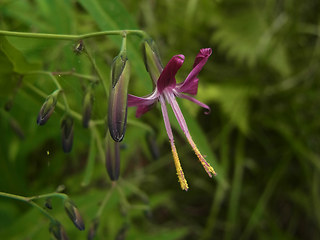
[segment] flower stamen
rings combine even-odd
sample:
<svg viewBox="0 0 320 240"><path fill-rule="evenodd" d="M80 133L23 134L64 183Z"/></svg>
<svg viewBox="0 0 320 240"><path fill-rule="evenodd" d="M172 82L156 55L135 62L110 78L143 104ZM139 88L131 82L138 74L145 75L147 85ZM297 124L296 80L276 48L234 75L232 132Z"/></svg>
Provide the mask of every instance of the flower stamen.
<svg viewBox="0 0 320 240"><path fill-rule="evenodd" d="M181 166L177 151L173 141L170 141L172 153L173 154L174 162L176 168L177 174L181 188L186 191L189 189L187 182L185 178L184 173Z"/></svg>

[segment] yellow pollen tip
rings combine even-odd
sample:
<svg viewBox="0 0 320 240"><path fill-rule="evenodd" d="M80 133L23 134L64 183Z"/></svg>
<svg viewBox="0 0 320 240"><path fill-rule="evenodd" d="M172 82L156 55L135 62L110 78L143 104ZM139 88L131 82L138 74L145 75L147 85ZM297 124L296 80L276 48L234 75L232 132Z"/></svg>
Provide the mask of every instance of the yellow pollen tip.
<svg viewBox="0 0 320 240"><path fill-rule="evenodd" d="M171 147L173 156L176 169L179 182L182 189L183 190L187 191L189 188L183 172L178 155L176 148L173 142L171 142Z"/></svg>
<svg viewBox="0 0 320 240"><path fill-rule="evenodd" d="M189 143L194 151L199 160L210 177L212 177L212 173L214 175L216 175L216 173L209 163L208 163L200 152L196 145L190 135L188 138L187 136L187 138L189 142Z"/></svg>

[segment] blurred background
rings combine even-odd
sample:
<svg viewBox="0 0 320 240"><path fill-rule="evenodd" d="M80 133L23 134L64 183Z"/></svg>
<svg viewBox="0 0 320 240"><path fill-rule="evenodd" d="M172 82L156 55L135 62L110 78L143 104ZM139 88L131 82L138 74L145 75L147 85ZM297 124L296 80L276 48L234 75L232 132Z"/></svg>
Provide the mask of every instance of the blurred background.
<svg viewBox="0 0 320 240"><path fill-rule="evenodd" d="M111 192L111 183L104 166L104 146L100 143L106 130L103 123L93 129L83 129L81 121L75 120L73 151L68 154L63 153L61 146L60 122L64 112L58 107L45 126L37 126L36 118L46 96L55 90L55 86L46 75L28 74L21 78L19 67L33 68L8 57L8 46L0 44L0 176L0 191L25 196L31 196L55 191L59 185L65 185L65 191L79 208L86 225L85 233L78 231L69 220L59 199L52 199L53 210L49 212L63 224L70 239L87 239L88 230L106 194L111 194L101 216L95 239L199 239L203 240L216 239L320 239L320 123L319 119L320 99L319 63L320 51L320 2L316 0L299 1L263 0L177 0L171 1L139 0L0 0L0 29L11 31L71 34L81 34L106 30L143 29L156 41L164 65L174 55L183 53L187 59L177 75L177 81L183 81L191 69L195 57L201 48L212 48L213 54L201 72L197 99L209 105L212 110L210 115L204 115L201 108L189 102L179 101L192 135L199 148L218 173L211 180L202 168L171 113L177 150L190 188L188 192L182 191L177 180L172 157L159 106L140 118L135 119L135 108L129 109L127 131L121 146L121 175L118 192ZM38 69L54 72L72 71L98 77L85 54L77 55L72 51L77 42L7 37L9 44L30 63ZM49 239L49 220L28 204L10 199L0 198L0 239ZM118 54L122 38L116 36L85 39L85 47L91 52L104 80L109 82L111 60ZM131 68L130 93L140 96L149 94L152 90L152 84L143 64L139 37L129 36L128 51ZM72 109L81 114L84 94L88 83L86 79L62 74L59 79ZM92 119L104 121L107 113L107 101L101 84L96 87Z"/></svg>

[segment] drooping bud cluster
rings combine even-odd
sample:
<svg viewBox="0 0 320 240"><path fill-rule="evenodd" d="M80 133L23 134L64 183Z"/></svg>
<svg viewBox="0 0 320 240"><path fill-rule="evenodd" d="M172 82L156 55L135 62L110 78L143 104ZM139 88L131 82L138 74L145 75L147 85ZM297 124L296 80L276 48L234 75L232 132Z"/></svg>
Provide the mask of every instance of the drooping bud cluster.
<svg viewBox="0 0 320 240"><path fill-rule="evenodd" d="M37 124L40 125L44 125L48 120L52 114L54 110L57 103L57 98L60 92L60 90L57 90L55 91L47 97L40 110L37 119Z"/></svg>

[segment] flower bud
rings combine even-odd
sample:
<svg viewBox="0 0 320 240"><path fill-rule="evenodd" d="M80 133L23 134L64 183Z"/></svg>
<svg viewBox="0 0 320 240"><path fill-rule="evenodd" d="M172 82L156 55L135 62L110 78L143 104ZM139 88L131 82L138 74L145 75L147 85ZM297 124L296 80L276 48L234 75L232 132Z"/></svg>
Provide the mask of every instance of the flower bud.
<svg viewBox="0 0 320 240"><path fill-rule="evenodd" d="M67 240L70 238L68 238L64 229L61 224L57 221L52 221L54 222L51 222L49 229L50 232L56 240Z"/></svg>
<svg viewBox="0 0 320 240"><path fill-rule="evenodd" d="M143 49L142 47L143 53L144 61L146 69L149 73L150 76L155 84L156 84L158 79L160 75L163 70L163 67L157 47L154 41L150 38L151 39L146 39L143 43Z"/></svg>
<svg viewBox="0 0 320 240"><path fill-rule="evenodd" d="M90 119L91 117L92 108L94 100L93 89L92 90L92 85L90 84L87 89L84 97L83 104L83 111L82 120L83 126L84 128L88 128Z"/></svg>
<svg viewBox="0 0 320 240"><path fill-rule="evenodd" d="M109 134L107 134L107 140L106 159L106 166L108 174L112 182L113 181L117 181L119 177L120 173L120 143L112 140Z"/></svg>
<svg viewBox="0 0 320 240"><path fill-rule="evenodd" d="M84 230L85 228L83 220L78 209L74 203L68 198L66 200L65 198L64 204L65 212L66 210L67 214L76 227L80 230Z"/></svg>
<svg viewBox="0 0 320 240"><path fill-rule="evenodd" d="M89 230L87 239L89 240L93 240L96 234L99 224L99 221L96 217L92 222Z"/></svg>
<svg viewBox="0 0 320 240"><path fill-rule="evenodd" d="M73 118L68 114L66 114L63 118L61 123L62 139L62 146L65 153L67 153L71 151L73 143Z"/></svg>
<svg viewBox="0 0 320 240"><path fill-rule="evenodd" d="M115 58L112 64L111 74L112 84L110 91L109 99L108 118L108 125L111 137L117 142L121 142L125 134L127 117L127 98L129 78L129 65L127 59L126 53L127 52L123 51Z"/></svg>
<svg viewBox="0 0 320 240"><path fill-rule="evenodd" d="M60 90L57 90L47 97L41 108L37 118L37 124L39 125L43 125L46 123L53 112L55 108L57 101L58 94L60 93Z"/></svg>
<svg viewBox="0 0 320 240"><path fill-rule="evenodd" d="M52 203L51 198L46 198L45 203L45 207L48 209L52 210Z"/></svg>

